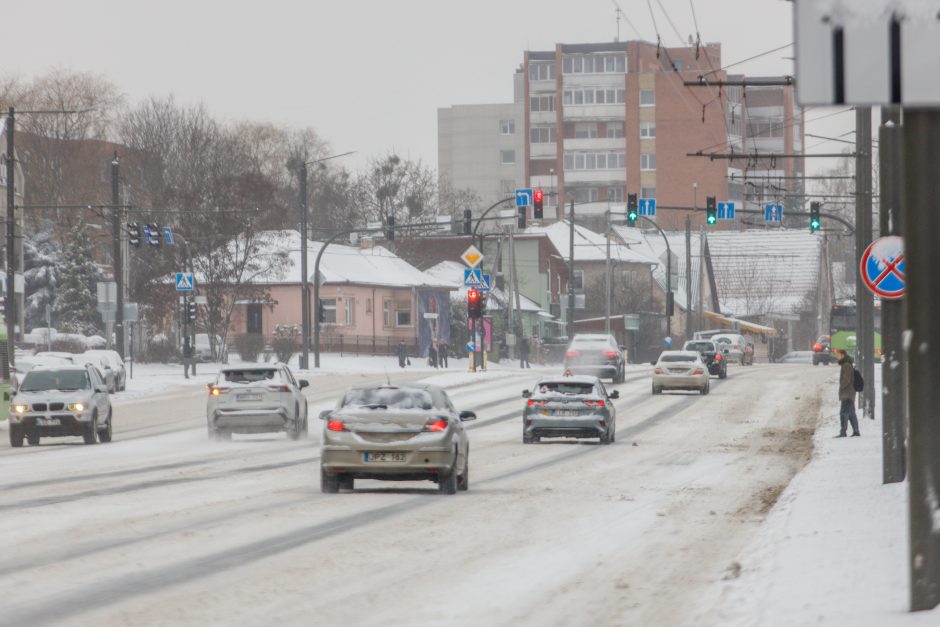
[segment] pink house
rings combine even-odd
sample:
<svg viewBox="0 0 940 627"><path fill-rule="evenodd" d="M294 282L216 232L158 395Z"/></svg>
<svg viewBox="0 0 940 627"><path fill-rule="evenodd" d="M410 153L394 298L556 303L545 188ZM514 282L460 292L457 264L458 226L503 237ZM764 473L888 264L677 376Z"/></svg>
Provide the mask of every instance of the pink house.
<svg viewBox="0 0 940 627"><path fill-rule="evenodd" d="M449 292L454 289L453 282L444 281L419 270L385 248L364 240L358 247L333 243L325 250L320 263L320 293L324 321L321 325L322 350L391 353L402 339L418 355L425 355L432 338L450 342ZM233 334L256 333L272 336L279 325L301 327L301 293L300 232L291 230L264 233L265 249L258 253L285 252L289 258L285 268L254 278L252 284L265 288L269 297L262 302L237 302L229 332ZM317 310L313 301L314 262L323 243L309 241L307 249L310 292L311 318L316 324Z"/></svg>

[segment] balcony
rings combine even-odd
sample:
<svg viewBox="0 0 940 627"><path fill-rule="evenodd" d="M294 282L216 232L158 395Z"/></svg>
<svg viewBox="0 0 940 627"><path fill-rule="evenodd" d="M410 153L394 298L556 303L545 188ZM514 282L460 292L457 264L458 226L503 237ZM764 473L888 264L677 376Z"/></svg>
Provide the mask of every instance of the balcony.
<svg viewBox="0 0 940 627"><path fill-rule="evenodd" d="M537 124L552 124L557 122L557 113L554 111L530 111L530 123L534 125Z"/></svg>
<svg viewBox="0 0 940 627"><path fill-rule="evenodd" d="M532 143L530 146L529 157L537 159L551 158L554 159L557 155L557 143Z"/></svg>
<svg viewBox="0 0 940 627"><path fill-rule="evenodd" d="M566 183L599 183L622 184L626 182L627 176L625 169L609 170L566 170L564 177Z"/></svg>
<svg viewBox="0 0 940 627"><path fill-rule="evenodd" d="M565 150L576 151L603 151L616 150L621 151L626 149L626 139L622 137L618 138L596 137L598 138L570 138L564 140L564 144Z"/></svg>
<svg viewBox="0 0 940 627"><path fill-rule="evenodd" d="M625 103L617 103L615 104L570 105L564 105L563 114L563 119L568 120L608 120L621 121L625 119Z"/></svg>

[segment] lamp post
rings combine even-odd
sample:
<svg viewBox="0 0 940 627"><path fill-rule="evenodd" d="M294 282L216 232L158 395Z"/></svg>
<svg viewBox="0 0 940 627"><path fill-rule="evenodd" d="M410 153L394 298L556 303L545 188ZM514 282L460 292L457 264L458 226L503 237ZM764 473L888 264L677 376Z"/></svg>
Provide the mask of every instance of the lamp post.
<svg viewBox="0 0 940 627"><path fill-rule="evenodd" d="M301 369L308 369L309 363L310 311L309 292L309 279L307 271L308 212L307 199L307 166L319 164L328 160L354 154L355 150L333 155L310 161L302 162L299 167L301 227L301 288L302 304L301 311L302 319L301 323L302 329L302 351L299 365Z"/></svg>

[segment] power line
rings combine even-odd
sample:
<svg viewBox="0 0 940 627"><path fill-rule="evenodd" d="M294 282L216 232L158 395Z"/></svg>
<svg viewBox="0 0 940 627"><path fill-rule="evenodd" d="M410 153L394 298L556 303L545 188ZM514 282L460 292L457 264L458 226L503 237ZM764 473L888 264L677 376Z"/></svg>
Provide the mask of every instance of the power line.
<svg viewBox="0 0 940 627"><path fill-rule="evenodd" d="M751 57L726 65L709 73L714 73L751 61L773 53L794 45L792 42L776 48L775 48Z"/></svg>

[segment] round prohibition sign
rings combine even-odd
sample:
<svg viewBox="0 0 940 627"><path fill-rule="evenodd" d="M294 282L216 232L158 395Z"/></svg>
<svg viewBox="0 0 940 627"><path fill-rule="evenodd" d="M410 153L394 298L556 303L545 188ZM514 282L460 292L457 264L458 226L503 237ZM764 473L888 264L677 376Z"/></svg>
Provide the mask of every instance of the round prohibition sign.
<svg viewBox="0 0 940 627"><path fill-rule="evenodd" d="M860 261L860 273L864 283L874 294L885 299L898 299L904 296L906 282L905 268L906 264L902 237L896 236L885 236L874 241L865 250Z"/></svg>

